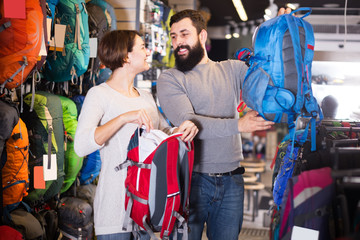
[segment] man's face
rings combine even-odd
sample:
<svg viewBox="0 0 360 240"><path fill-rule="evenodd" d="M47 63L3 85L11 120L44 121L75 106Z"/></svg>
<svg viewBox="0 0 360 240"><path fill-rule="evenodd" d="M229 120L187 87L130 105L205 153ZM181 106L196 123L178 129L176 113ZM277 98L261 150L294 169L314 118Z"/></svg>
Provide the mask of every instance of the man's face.
<svg viewBox="0 0 360 240"><path fill-rule="evenodd" d="M175 56L176 66L179 70L184 72L190 70L194 67L203 59L204 55L204 49L199 39L196 28L192 24L191 20L189 18L185 18L172 25L170 34L174 51Z"/></svg>

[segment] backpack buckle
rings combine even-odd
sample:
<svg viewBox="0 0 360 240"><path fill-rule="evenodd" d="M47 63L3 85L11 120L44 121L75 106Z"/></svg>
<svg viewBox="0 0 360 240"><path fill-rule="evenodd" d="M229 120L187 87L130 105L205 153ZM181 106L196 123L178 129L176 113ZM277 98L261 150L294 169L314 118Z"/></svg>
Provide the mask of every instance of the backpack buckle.
<svg viewBox="0 0 360 240"><path fill-rule="evenodd" d="M250 57L252 56L253 52L250 48L242 48L236 52L234 56L235 56L235 58L241 61L245 62L245 63L249 68L250 64Z"/></svg>

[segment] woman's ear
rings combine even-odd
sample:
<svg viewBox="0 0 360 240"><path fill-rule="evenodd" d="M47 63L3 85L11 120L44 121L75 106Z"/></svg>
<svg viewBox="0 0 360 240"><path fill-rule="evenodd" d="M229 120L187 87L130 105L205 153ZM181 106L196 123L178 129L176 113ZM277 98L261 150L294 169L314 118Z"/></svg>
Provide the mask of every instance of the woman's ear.
<svg viewBox="0 0 360 240"><path fill-rule="evenodd" d="M130 63L129 55L128 57L127 55L124 59L124 63Z"/></svg>

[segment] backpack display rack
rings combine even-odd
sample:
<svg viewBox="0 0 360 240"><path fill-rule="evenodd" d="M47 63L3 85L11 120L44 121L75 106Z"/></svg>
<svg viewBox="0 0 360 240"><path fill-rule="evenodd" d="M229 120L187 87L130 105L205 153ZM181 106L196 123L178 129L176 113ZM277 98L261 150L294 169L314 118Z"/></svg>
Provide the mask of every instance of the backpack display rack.
<svg viewBox="0 0 360 240"><path fill-rule="evenodd" d="M360 193L360 122L356 122L329 120L323 120L317 129L317 150L311 153L309 143L305 143L302 147L301 154L294 159L294 163L299 167L288 180L281 206L277 205L273 210L272 215L272 222L270 235L272 239L290 239L292 227L297 226L310 228L319 231L319 239L333 239L338 238L359 239L360 235L360 209L359 205ZM319 171L316 175L318 179L322 170L327 168L331 170L330 173L333 183L326 188L324 181L318 182L325 187L316 194L316 201L310 201L306 202L307 208L313 207L327 197L329 201L320 206L316 207L314 212L318 212L318 216L305 216L303 211L301 215L297 215L295 208L290 211L285 209L291 209L286 203L295 202L295 194L300 192L299 187L296 191L292 190L301 175L303 179L306 173L309 175L311 171ZM310 225L296 225L301 220L307 219L311 217L312 221ZM313 185L316 179L309 182ZM316 190L309 190L308 194ZM309 195L305 195L310 199ZM326 177L319 177L323 179Z"/></svg>
<svg viewBox="0 0 360 240"><path fill-rule="evenodd" d="M322 139L322 144L325 145L331 156L332 168L332 176L336 183L336 197L334 200L335 212L334 210L335 229L336 237L349 237L349 239L359 239L360 235L359 226L360 228L360 210L358 205L360 197L360 184L359 180L360 176L360 122L352 122L324 121L319 128L319 134Z"/></svg>

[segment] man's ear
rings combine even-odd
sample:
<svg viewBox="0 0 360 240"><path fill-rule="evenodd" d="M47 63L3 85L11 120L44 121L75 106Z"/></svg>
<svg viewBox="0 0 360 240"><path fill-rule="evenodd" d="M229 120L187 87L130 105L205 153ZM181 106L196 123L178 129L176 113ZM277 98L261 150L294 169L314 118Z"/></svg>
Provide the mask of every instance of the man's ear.
<svg viewBox="0 0 360 240"><path fill-rule="evenodd" d="M199 35L200 41L202 45L206 45L205 44L207 40L207 32L204 28L203 31L202 29Z"/></svg>

